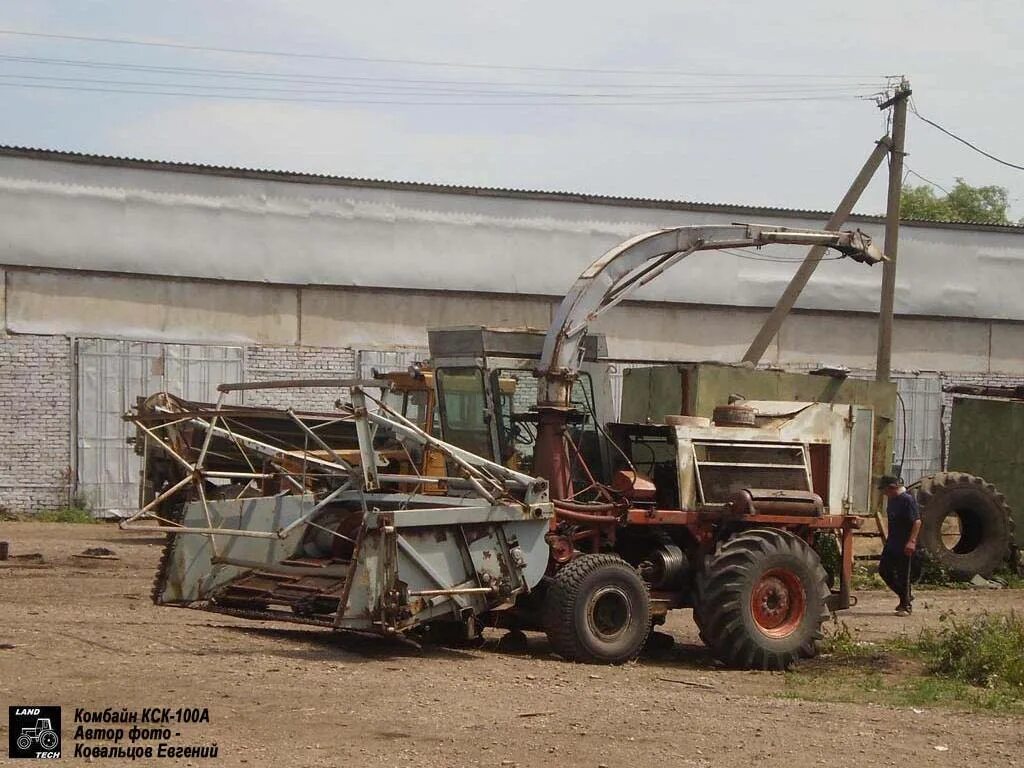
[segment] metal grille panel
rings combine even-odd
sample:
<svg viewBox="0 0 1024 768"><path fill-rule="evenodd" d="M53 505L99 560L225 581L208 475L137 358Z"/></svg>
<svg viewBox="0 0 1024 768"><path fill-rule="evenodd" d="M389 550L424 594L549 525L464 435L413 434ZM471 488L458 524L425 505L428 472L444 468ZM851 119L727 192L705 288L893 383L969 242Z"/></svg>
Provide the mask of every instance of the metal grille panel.
<svg viewBox="0 0 1024 768"><path fill-rule="evenodd" d="M915 482L922 477L942 470L942 424L941 420L942 398L941 381L938 374L923 374L915 376L894 377L902 402L898 403L894 447L894 463L899 465L902 459L902 479L908 484ZM906 417L904 425L904 409Z"/></svg>
<svg viewBox="0 0 1024 768"><path fill-rule="evenodd" d="M76 340L77 384L77 470L78 490L96 514L102 516L119 515L137 508L140 459L126 440L134 434L134 428L121 418L138 397L165 391L193 400L212 401L216 399L216 386L224 381L244 381L244 351L241 347L181 344L93 338ZM224 402L238 402L238 392Z"/></svg>

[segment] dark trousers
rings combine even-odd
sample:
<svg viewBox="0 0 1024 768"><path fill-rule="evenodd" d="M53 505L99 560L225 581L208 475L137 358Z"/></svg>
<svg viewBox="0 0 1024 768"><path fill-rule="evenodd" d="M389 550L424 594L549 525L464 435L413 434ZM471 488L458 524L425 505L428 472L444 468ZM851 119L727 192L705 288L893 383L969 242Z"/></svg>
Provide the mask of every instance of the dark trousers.
<svg viewBox="0 0 1024 768"><path fill-rule="evenodd" d="M912 558L900 552L893 552L886 550L882 553L879 563L879 574L886 584L898 597L901 605L909 606L911 601L911 574Z"/></svg>

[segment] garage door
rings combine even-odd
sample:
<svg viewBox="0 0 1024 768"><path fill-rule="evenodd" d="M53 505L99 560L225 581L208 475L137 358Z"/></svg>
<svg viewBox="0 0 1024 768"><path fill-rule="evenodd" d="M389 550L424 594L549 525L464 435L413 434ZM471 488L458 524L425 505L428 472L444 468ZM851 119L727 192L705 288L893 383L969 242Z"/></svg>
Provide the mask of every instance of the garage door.
<svg viewBox="0 0 1024 768"><path fill-rule="evenodd" d="M96 514L102 516L124 515L137 508L140 459L126 441L135 432L121 417L134 405L138 397L165 391L193 400L214 401L218 383L245 380L243 347L178 344L94 338L77 340L75 347L77 370L77 472L78 488Z"/></svg>

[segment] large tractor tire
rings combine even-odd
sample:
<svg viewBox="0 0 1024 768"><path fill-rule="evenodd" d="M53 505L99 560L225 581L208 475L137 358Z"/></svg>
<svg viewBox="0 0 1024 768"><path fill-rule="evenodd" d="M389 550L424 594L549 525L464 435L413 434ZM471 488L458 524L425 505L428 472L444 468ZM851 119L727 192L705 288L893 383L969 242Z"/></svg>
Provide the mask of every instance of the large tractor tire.
<svg viewBox="0 0 1024 768"><path fill-rule="evenodd" d="M747 669L784 670L798 659L815 655L821 636L821 624L829 618L827 576L816 552L802 540L786 532L770 529L752 529L739 534L723 543L709 560L699 579L694 614L702 639L718 659L729 666Z"/></svg>
<svg viewBox="0 0 1024 768"><path fill-rule="evenodd" d="M557 572L548 588L543 609L544 627L553 651L567 660L588 663L620 664L635 659L642 651L651 627L650 601L647 587L635 568L614 554L588 554L577 557Z"/></svg>
<svg viewBox="0 0 1024 768"><path fill-rule="evenodd" d="M953 574L968 579L977 574L987 577L1008 561L1012 549L1014 521L1004 496L982 478L964 473L951 472L937 474L922 479L910 489L918 501L922 523L919 539L919 546ZM953 518L958 526L958 534L944 534L944 527L949 532L948 518Z"/></svg>

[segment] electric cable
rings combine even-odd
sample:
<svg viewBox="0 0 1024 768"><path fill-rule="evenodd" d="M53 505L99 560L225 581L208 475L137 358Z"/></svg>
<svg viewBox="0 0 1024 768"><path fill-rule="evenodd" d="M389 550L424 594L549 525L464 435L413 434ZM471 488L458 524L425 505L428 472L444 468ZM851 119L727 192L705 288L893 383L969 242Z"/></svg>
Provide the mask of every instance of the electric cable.
<svg viewBox="0 0 1024 768"><path fill-rule="evenodd" d="M315 104L379 104L417 106L487 106L532 107L546 106L559 107L590 106L673 106L691 104L721 104L771 102L811 102L849 100L849 96L790 97L772 98L734 98L716 99L670 98L659 100L614 101L610 100L592 101L491 101L487 100L469 101L438 100L435 95L434 100L374 98L344 99L246 95L235 93L212 94L195 91L157 90L137 88L110 88L36 83L0 82L0 87L5 87L83 92L123 94L154 96L180 96L211 99Z"/></svg>
<svg viewBox="0 0 1024 768"><path fill-rule="evenodd" d="M910 106L911 112L919 119L937 129L948 136L965 145L980 154L1005 166L1015 169L1024 171L1024 165L1016 164L1002 159L980 148L971 142L956 134L933 121L921 115L911 99Z"/></svg>
<svg viewBox="0 0 1024 768"><path fill-rule="evenodd" d="M0 74L0 79L8 80L17 79L53 83L78 83L99 84L107 87L122 86L143 86L165 89L196 89L218 91L246 91L293 94L330 95L353 94L373 96L397 95L402 96L499 96L517 98L562 99L594 98L607 99L620 98L630 100L637 98L653 99L659 102L707 95L688 93L651 94L605 93L598 92L588 93L457 89L434 86L428 87L398 84L375 86L378 90L371 90L362 83L337 83L332 90L297 89L293 87L281 87L229 84L231 85L143 80L114 80L107 78L65 77L15 73L17 74ZM796 95L799 91L787 91L764 95Z"/></svg>
<svg viewBox="0 0 1024 768"><path fill-rule="evenodd" d="M913 175L922 181L940 190L948 196L951 193L947 189L925 177L915 171L905 164L906 173L909 175Z"/></svg>
<svg viewBox="0 0 1024 768"><path fill-rule="evenodd" d="M35 32L0 28L0 35L132 46L138 46L217 53L318 60L376 63L456 68L579 73L607 73L633 75L650 75L655 74L712 77L775 77L801 79L863 79L870 76L799 73L732 73L717 71L693 71L642 69L593 68L486 64L478 62L459 62L353 56L259 49L235 48L128 38L108 37Z"/></svg>
<svg viewBox="0 0 1024 768"><path fill-rule="evenodd" d="M596 82L548 83L535 81L475 80L368 76L364 75L337 75L318 73L270 72L260 70L142 64L96 60L14 55L0 55L0 60L33 66L117 70L133 72L170 73L192 76L202 75L219 78L264 80L310 84L359 82L401 84L411 87L426 84L457 85L484 85L498 87L515 87L554 88L562 87L587 88L620 88L634 92L638 89L737 90L765 93L779 91L805 93L809 91L875 87L873 83L865 82L800 84L764 82L728 83L626 83Z"/></svg>

